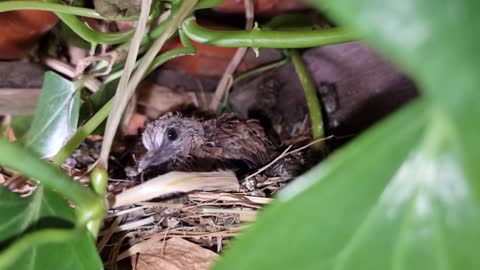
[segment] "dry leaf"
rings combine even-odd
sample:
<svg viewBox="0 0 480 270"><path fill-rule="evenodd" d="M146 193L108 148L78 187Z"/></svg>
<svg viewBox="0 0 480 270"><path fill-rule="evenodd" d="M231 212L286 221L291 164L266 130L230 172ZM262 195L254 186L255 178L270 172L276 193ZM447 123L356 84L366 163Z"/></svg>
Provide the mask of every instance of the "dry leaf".
<svg viewBox="0 0 480 270"><path fill-rule="evenodd" d="M237 191L239 188L238 180L233 172L229 171L209 172L179 172L173 171L165 174L160 175L141 184L133 187L119 194L114 198L112 198L112 206L113 208L132 204L148 200L165 195L177 193L185 193L198 190L205 191L221 190L222 191Z"/></svg>
<svg viewBox="0 0 480 270"><path fill-rule="evenodd" d="M193 270L208 269L212 266L218 256L215 252L208 250L181 238L174 237L166 241L167 242L159 241L153 243L131 259L132 265L132 269L139 270L182 270L189 269Z"/></svg>

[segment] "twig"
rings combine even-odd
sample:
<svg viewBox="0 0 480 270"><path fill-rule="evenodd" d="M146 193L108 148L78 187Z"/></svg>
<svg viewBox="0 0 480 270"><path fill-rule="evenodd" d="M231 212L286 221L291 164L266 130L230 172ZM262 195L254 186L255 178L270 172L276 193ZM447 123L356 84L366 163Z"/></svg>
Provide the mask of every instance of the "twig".
<svg viewBox="0 0 480 270"><path fill-rule="evenodd" d="M184 211L192 211L198 208L208 206L242 206L255 209L260 209L262 206L250 203L247 203L243 201L233 201L231 202L207 202L195 205L187 206L182 208L181 210Z"/></svg>
<svg viewBox="0 0 480 270"><path fill-rule="evenodd" d="M268 64L243 73L237 76L233 81L233 85L251 76L262 73L281 66L289 62L289 57L285 57L279 60Z"/></svg>
<svg viewBox="0 0 480 270"><path fill-rule="evenodd" d="M211 111L216 111L223 97L229 90L232 85L233 81L233 74L239 65L248 49L248 47L241 47L243 48L238 48L236 52L227 67L217 87L214 95L209 107ZM245 9L246 25L246 30L250 30L253 28L254 18L254 8L252 0L244 0Z"/></svg>
<svg viewBox="0 0 480 270"><path fill-rule="evenodd" d="M293 146L291 145L287 147L282 153L269 163L258 170L254 173L246 177L245 179L249 179L258 174L264 171L271 166L281 159L286 156L286 154L290 148Z"/></svg>
<svg viewBox="0 0 480 270"><path fill-rule="evenodd" d="M239 215L240 219L240 221L254 221L258 213L259 212L254 210L234 209L215 208L211 207L204 207L197 210L197 212L204 214L210 215L213 214L235 214Z"/></svg>
<svg viewBox="0 0 480 270"><path fill-rule="evenodd" d="M273 178L269 178L265 181L260 183L257 183L256 187L261 189L265 187L265 188L269 188L273 185L286 182L294 179L294 177L271 177Z"/></svg>
<svg viewBox="0 0 480 270"><path fill-rule="evenodd" d="M278 161L287 156L300 151L310 146L334 137L333 135L326 137L317 139L304 146L300 147L289 152L288 151L292 146L293 145L288 146L283 152L272 161L266 165L264 166L254 173L246 177L245 180L249 179L258 174L264 171Z"/></svg>
<svg viewBox="0 0 480 270"><path fill-rule="evenodd" d="M119 224L121 223L124 217L122 216L118 216L111 225L108 229L104 230L105 233L104 234L102 238L97 245L97 251L100 252L101 252L107 243L110 239L114 232L116 232Z"/></svg>
<svg viewBox="0 0 480 270"><path fill-rule="evenodd" d="M324 138L320 138L313 141L303 146L293 150L287 153L286 155L290 155L303 150L311 146L312 145L316 144L323 141L336 137L333 135L331 135Z"/></svg>
<svg viewBox="0 0 480 270"><path fill-rule="evenodd" d="M153 216L149 216L149 217L142 219L133 221L133 222L126 223L116 227L115 230L116 232L123 231L130 231L136 229L140 227L148 224L152 224L155 220Z"/></svg>
<svg viewBox="0 0 480 270"><path fill-rule="evenodd" d="M121 216L134 212L141 210L142 210L149 207L150 206L138 206L140 207L135 207L131 208L116 212L108 214L105 217L105 219L111 218L117 216Z"/></svg>
<svg viewBox="0 0 480 270"><path fill-rule="evenodd" d="M184 207L184 204L182 203L176 203L158 202L139 202L137 204L145 208L159 207L172 208L176 209L180 209Z"/></svg>
<svg viewBox="0 0 480 270"><path fill-rule="evenodd" d="M117 263L120 259L120 254L119 256L121 246L122 246L124 240L129 237L133 237L136 233L137 232L129 232L121 237L113 246L112 248L112 252L110 253L110 257L108 261L108 267L105 268L115 270L119 267L117 267Z"/></svg>
<svg viewBox="0 0 480 270"><path fill-rule="evenodd" d="M75 69L75 77L82 75L86 68L91 65L97 62L106 62L106 67L102 68L96 71L91 75L97 76L101 76L110 74L112 68L115 63L125 58L127 54L125 51L113 51L103 54L90 56L80 59Z"/></svg>
<svg viewBox="0 0 480 270"><path fill-rule="evenodd" d="M196 192L188 195L191 200L203 200L203 201L207 200L222 201L242 201L250 203L261 204L267 204L269 203L273 200L269 198L250 196L239 195L228 193L222 193L202 192Z"/></svg>
<svg viewBox="0 0 480 270"><path fill-rule="evenodd" d="M67 64L56 59L48 57L48 58L43 59L44 64L50 68L72 79L76 78L78 75L76 72L75 68L74 68ZM102 83L98 80L92 77L89 78L84 82L85 87L93 92L96 92L101 87Z"/></svg>

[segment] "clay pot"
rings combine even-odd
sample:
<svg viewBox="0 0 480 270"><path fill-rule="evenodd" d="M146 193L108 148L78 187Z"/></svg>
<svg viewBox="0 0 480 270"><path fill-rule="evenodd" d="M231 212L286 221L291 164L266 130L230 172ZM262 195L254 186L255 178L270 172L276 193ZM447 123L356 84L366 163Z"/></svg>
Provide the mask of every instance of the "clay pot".
<svg viewBox="0 0 480 270"><path fill-rule="evenodd" d="M192 45L196 48L197 52L194 56L184 56L168 61L165 65L166 67L177 70L182 70L192 75L203 76L211 76L216 77L221 76L224 72L237 49L235 48L228 48L218 47L197 43L192 41ZM236 74L241 73L252 69L278 60L282 58L281 53L273 49L260 49L260 54L257 58L252 50L248 50L240 64L236 70ZM165 45L163 51L182 46L179 40L173 40Z"/></svg>
<svg viewBox="0 0 480 270"><path fill-rule="evenodd" d="M197 51L196 56L186 56L174 59L166 63L166 66L172 68L179 70L184 70L193 75L206 76L221 76L224 72L228 64L236 51L236 48L223 48L192 42ZM255 16L272 17L286 12L299 11L311 8L312 7L301 0L292 0L288 1L280 0L253 0ZM257 59L250 49L235 72L241 73L259 66L278 60L282 57L278 51L271 49L263 49ZM218 12L224 13L239 14L245 13L244 0L228 0L213 9ZM209 22L204 22L198 21L200 25L213 29L229 29L225 25ZM182 46L178 40L169 42L165 49L169 49Z"/></svg>
<svg viewBox="0 0 480 270"><path fill-rule="evenodd" d="M291 0L287 1L283 0L253 0L255 16L256 15L268 17L271 17L287 12L304 10L312 7L304 2L306 1L298 0ZM244 13L244 0L228 0L220 5L213 9L220 12L231 13Z"/></svg>
<svg viewBox="0 0 480 270"><path fill-rule="evenodd" d="M0 59L17 59L23 57L35 44L40 37L54 26L58 22L58 18L54 13L42 11L26 10L19 10L8 12L0 13Z"/></svg>

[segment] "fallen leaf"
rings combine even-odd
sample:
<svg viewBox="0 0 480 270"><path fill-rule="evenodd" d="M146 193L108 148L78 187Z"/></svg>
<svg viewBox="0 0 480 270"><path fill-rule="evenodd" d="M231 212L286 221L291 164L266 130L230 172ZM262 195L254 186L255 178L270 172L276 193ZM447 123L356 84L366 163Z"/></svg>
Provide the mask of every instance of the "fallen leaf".
<svg viewBox="0 0 480 270"><path fill-rule="evenodd" d="M131 258L132 268L136 270L178 270L193 269L197 270L204 269L209 269L211 265L215 262L219 255L212 251L201 247L193 243L178 237L174 237L166 241L158 241L150 245L140 253Z"/></svg>
<svg viewBox="0 0 480 270"><path fill-rule="evenodd" d="M150 200L151 199L170 194L181 193L185 193L198 190L205 191L221 190L222 191L238 191L239 187L238 180L234 173L229 171L205 172L183 172L171 171L171 172L158 176L143 183L126 190L112 198L111 204L113 208Z"/></svg>

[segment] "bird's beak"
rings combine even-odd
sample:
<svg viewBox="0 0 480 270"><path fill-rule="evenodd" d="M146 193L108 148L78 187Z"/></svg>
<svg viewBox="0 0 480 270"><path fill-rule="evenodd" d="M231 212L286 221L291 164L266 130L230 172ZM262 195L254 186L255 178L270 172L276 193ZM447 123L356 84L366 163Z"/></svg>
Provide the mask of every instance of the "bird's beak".
<svg viewBox="0 0 480 270"><path fill-rule="evenodd" d="M150 166L153 166L162 164L166 162L172 157L173 153L172 149L169 149L169 147L162 147L159 149L153 149L149 150L146 154L140 161L138 167L138 171L141 172L143 171Z"/></svg>

